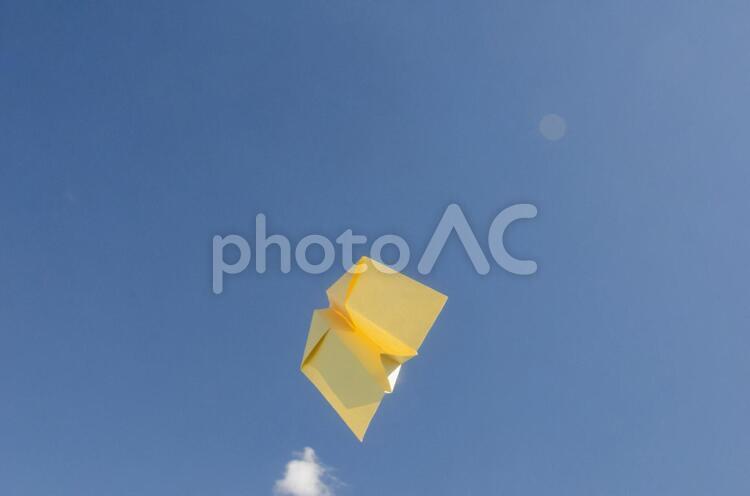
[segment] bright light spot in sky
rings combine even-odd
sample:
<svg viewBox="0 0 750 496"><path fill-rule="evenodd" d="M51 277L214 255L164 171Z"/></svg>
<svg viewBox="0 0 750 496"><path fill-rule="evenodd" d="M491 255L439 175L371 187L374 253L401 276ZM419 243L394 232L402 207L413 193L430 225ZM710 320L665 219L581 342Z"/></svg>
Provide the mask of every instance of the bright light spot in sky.
<svg viewBox="0 0 750 496"><path fill-rule="evenodd" d="M539 121L539 131L547 140L554 141L559 140L565 136L567 126L565 120L560 116L556 114L547 114Z"/></svg>

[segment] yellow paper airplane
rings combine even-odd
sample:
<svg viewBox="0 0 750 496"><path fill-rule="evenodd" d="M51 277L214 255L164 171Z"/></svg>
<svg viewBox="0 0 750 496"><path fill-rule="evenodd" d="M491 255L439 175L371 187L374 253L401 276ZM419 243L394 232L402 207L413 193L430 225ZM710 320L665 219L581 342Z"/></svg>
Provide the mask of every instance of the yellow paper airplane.
<svg viewBox="0 0 750 496"><path fill-rule="evenodd" d="M385 394L392 392L402 364L414 357L446 301L446 296L367 257L363 258L327 290L330 307L314 311L300 369L323 395L361 442Z"/></svg>

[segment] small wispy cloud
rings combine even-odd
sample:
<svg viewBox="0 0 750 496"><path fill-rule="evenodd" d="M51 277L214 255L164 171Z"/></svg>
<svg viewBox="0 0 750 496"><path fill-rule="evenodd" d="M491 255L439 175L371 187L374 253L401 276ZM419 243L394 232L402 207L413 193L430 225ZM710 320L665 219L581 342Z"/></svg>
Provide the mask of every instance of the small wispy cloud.
<svg viewBox="0 0 750 496"><path fill-rule="evenodd" d="M287 463L283 478L275 482L274 490L277 495L290 496L334 496L333 489L329 486L332 479L327 468L320 463L314 450L307 446L302 453L296 453L293 459Z"/></svg>

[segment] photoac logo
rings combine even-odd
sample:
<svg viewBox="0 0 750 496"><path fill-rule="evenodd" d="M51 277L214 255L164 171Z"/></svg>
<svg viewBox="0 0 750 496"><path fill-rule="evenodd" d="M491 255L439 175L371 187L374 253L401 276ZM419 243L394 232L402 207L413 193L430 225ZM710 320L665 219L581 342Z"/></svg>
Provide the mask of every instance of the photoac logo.
<svg viewBox="0 0 750 496"><path fill-rule="evenodd" d="M463 246L476 272L482 276L490 272L490 264L471 226L459 205L450 203L443 214L418 262L417 269L420 274L430 274L450 236L454 232ZM532 260L521 260L512 256L504 247L504 234L509 225L517 220L536 218L537 208L531 204L515 204L501 211L494 219L489 227L487 239L491 255L497 265L508 272L518 275L531 275L537 271L537 263ZM224 274L240 274L250 265L252 255L250 244L245 238L237 234L230 234L225 236L217 235L213 236L213 292L220 295L223 291ZM330 269L335 264L337 252L333 242L323 235L311 234L302 238L294 248L294 260L298 268L307 274L320 274ZM274 244L280 251L280 272L286 274L292 270L292 244L287 236L280 234L267 235L265 214L261 213L256 215L255 238L255 269L257 273L265 273L267 269L266 250ZM370 247L370 258L380 261L383 249L387 246L394 246L398 253L398 260L388 267L399 272L407 267L411 259L411 249L406 240L399 235L386 234L377 238ZM354 265L353 255L354 245L367 245L367 236L353 233L352 229L348 229L335 239L335 244L340 245L341 265L347 271ZM310 262L307 256L308 250L314 246L321 247L323 254L322 260L316 263ZM225 260L224 249L232 245L240 252L236 261L229 263Z"/></svg>

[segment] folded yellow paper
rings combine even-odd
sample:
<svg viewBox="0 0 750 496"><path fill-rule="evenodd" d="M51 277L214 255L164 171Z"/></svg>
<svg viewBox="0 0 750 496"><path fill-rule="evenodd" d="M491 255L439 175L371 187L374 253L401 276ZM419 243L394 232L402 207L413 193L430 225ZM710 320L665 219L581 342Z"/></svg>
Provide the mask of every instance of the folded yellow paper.
<svg viewBox="0 0 750 496"><path fill-rule="evenodd" d="M327 290L330 307L314 311L300 369L323 395L361 442L385 394L392 392L402 363L414 357L446 301L446 296L367 257L363 258Z"/></svg>

